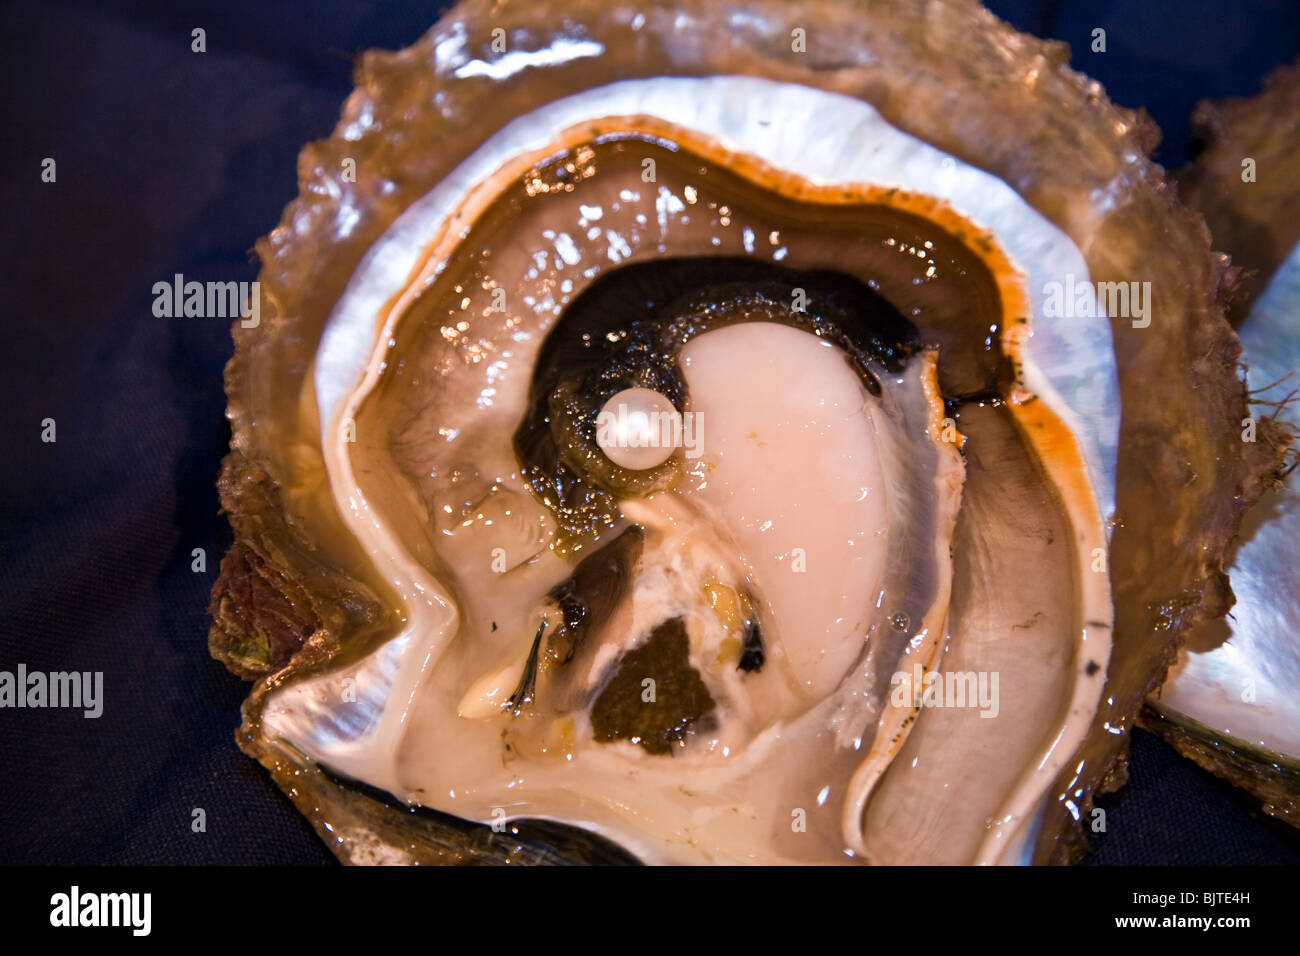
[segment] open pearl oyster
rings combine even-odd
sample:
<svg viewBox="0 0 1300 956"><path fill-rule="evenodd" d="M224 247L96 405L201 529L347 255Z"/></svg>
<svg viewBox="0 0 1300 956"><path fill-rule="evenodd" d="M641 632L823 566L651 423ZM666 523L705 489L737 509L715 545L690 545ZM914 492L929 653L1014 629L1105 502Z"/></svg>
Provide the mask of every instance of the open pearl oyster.
<svg viewBox="0 0 1300 956"><path fill-rule="evenodd" d="M999 862L1071 858L1094 791L1115 773L1128 725L1191 623L1226 606L1222 552L1273 459L1237 439L1246 399L1216 295L1222 274L1200 221L1179 206L1147 158L1152 131L1064 65L1064 48L1016 34L973 3L743 3L606 4L462 5L409 51L368 55L335 137L303 152L303 194L259 251L264 261L262 327L240 329L227 379L234 436L221 487L237 538L214 594L213 654L259 682L246 706L240 744L265 764L346 861L475 859L817 862ZM647 468L628 469L606 454L599 413L630 388L661 396L700 441ZM1107 320L1093 283L1151 290L1142 307Z"/></svg>
<svg viewBox="0 0 1300 956"><path fill-rule="evenodd" d="M1187 756L1257 795L1267 812L1300 827L1300 700L1294 690L1300 682L1300 496L1293 453L1274 492L1266 494L1246 516L1229 571L1238 602L1228 619L1206 623L1192 635L1144 722ZM1275 439L1279 426L1290 438L1300 432L1300 411L1296 399L1300 369L1300 161L1300 64L1275 70L1255 99L1201 103L1195 118L1209 141L1202 157L1180 175L1190 203L1204 211L1217 247L1229 253L1241 276L1229 313L1241 336L1255 408L1242 423L1244 439L1255 439L1256 417L1268 421L1270 430L1261 440Z"/></svg>

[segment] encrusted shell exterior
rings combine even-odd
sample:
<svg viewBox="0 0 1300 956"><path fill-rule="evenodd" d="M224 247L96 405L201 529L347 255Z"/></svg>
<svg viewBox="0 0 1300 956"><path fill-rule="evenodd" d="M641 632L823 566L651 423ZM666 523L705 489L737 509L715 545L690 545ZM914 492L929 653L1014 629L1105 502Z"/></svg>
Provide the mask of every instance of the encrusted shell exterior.
<svg viewBox="0 0 1300 956"><path fill-rule="evenodd" d="M1195 162L1180 170L1177 177L1186 203L1206 216L1215 248L1231 253L1234 266L1243 272L1229 304L1229 318L1238 326L1280 263L1300 241L1300 61L1274 70L1265 80L1263 90L1257 97L1201 101L1192 119L1205 148ZM1247 179L1243 177L1246 159L1254 165Z"/></svg>

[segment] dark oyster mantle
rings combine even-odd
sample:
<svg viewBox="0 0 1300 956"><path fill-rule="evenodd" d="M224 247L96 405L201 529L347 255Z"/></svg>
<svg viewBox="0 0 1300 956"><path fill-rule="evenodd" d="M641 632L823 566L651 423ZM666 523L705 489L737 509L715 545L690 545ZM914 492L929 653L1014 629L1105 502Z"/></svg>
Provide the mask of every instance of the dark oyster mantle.
<svg viewBox="0 0 1300 956"><path fill-rule="evenodd" d="M245 750L265 764L320 830L324 806L338 817L362 813L336 782L288 766L258 735L258 712L266 689L339 653L357 653L392 602L375 573L350 550L326 494L310 372L325 319L368 247L410 203L424 194L506 120L556 96L620 79L656 75L756 74L853 95L870 102L895 126L1002 179L1076 242L1097 282L1151 281L1158 307L1150 328L1136 329L1124 318L1112 322L1123 407L1115 526L1109 565L1116 615L1111 666L1093 732L1056 788L1035 856L1039 861L1066 862L1085 849L1076 820L1086 819L1094 791L1122 778L1127 730L1147 694L1159 684L1189 626L1227 610L1229 596L1222 557L1245 508L1258 496L1277 456L1273 437L1251 445L1238 440L1247 400L1237 367L1239 347L1219 301L1227 266L1212 253L1203 220L1182 206L1149 154L1158 136L1145 116L1111 106L1097 84L1068 69L1067 47L1018 34L971 1L879 3L863 9L841 3L724 4L696 1L660 5L581 2L564 5L564 34L575 42L596 38L604 53L525 68L497 79L462 69L468 62L495 64L491 32L498 25L524 51L554 33L558 19L548 5L464 4L407 51L366 54L334 137L306 147L299 161L300 194L271 235L258 243L264 311L258 329L234 328L236 351L225 373L233 438L220 489L237 538L214 591L213 654L243 675L258 677L238 739ZM794 28L808 31L807 54L790 51ZM336 835L330 845L347 860L354 857ZM471 855L497 859L496 849L475 847ZM356 182L343 175L347 159L355 160ZM1108 196L1107 209L1093 203L1093 194Z"/></svg>

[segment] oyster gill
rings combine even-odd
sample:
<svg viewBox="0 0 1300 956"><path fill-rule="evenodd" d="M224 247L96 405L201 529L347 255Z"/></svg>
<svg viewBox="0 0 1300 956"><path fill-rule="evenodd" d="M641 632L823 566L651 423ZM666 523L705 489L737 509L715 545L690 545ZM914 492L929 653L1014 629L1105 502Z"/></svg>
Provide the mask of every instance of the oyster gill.
<svg viewBox="0 0 1300 956"><path fill-rule="evenodd" d="M826 219L841 205L920 207L972 251L1008 248L1016 267L995 268L1003 312L984 337L1017 366L1001 391L959 393L963 431L986 435L986 466L970 472L956 535L968 595L949 613L980 647L1001 648L1007 665L1025 664L1014 682L1022 711L981 736L979 717L961 722L997 771L965 801L941 795L970 761L912 758L918 774L865 762L854 793L871 795L865 814L845 813L845 841L877 859L939 859L948 845L963 859L1015 859L1045 794L1037 856L1059 859L1074 845L1056 843L1111 765L1132 713L1209 586L1221 581L1216 564L1256 467L1241 449L1221 445L1244 398L1232 371L1234 341L1212 305L1216 276L1201 229L1170 201L1142 154L1142 124L1112 108L1063 66L1059 49L1015 35L974 6L956 3L857 11L835 5L586 10L540 46L529 29L534 12L462 8L408 53L370 64L334 142L308 155L324 186L261 251L287 281L264 277L274 294L273 336L244 339L229 372L235 440L225 482L230 502L241 473L265 474L282 495L259 526L231 512L240 539L215 597L214 650L250 672L281 664L236 589L247 581L280 592L309 577L312 603L287 601L311 635L288 670L280 671L249 700L244 744L285 779L302 773L282 743L285 730L338 728L327 763L404 790L373 761L392 757L355 744L379 723L401 724L419 697L422 671L401 665L402 640L384 640L384 606L397 606L386 572L417 530L408 524L368 558L350 544L345 522L356 501L339 497L341 403L390 334L394 299L415 266L441 262L428 228L487 195L473 187L503 169L504 154L487 152L487 168L455 163L498 131L521 130L535 152L515 175L523 175L558 149L579 149L595 136L560 143L554 123L528 127L538 110L574 92L637 74L762 72L783 80L772 115L742 111L739 131L728 125L736 100L701 98L695 153L790 199L838 182L843 200L815 197ZM1109 618L1097 512L1110 510L1116 405L1109 383L1111 354L1105 322L1035 322L1030 340L1018 318L1042 316L1035 292L1056 276L1086 278L1152 279L1159 349L1125 318L1113 324L1126 438L1119 446L1119 526L1110 555L1120 621L1134 637L1118 643L1106 669ZM371 668L381 708L343 727L326 689L357 663ZM839 123L849 99L807 114L821 121L798 130L798 98L819 89L856 93L880 107L879 125ZM447 639L455 629L449 597L432 576L410 582L435 596L420 639ZM933 714L959 719L954 710L923 713L902 747L960 741ZM1204 373L1196 387L1153 394L1140 383L1185 361ZM1051 638L1016 656L1008 635L1012 612L1026 631L1036 626L1044 600ZM416 152L401 124L446 126L445 156ZM347 804L329 780L299 777L288 784L306 802ZM845 178L851 158L878 159L853 145L871 132L882 133L884 166ZM1017 523L999 493L1010 486L1055 518ZM644 111L590 110L585 120L620 120L599 132L645 131ZM783 52L801 21L838 27L796 57ZM909 833L906 809L918 796L943 825ZM334 175L334 164L356 152L371 175L352 184ZM794 127L794 169L762 159ZM919 184L896 182L916 156L932 155ZM399 210L410 205L354 276L352 267ZM489 39L497 23L520 47L498 56ZM1145 235L1169 228L1161 256L1148 254ZM349 858L366 840L333 828ZM734 136L767 129L767 139L739 150ZM716 30L717 45L691 43L692 28ZM963 350L937 340L942 387L945 361ZM301 286L307 248L321 282ZM1042 552L1007 547L1006 528L1017 546L1040 534ZM489 94L500 110L487 117L470 104ZM998 579L1036 583L1009 597ZM324 321L368 312L378 323ZM807 174L825 156L833 166L824 178ZM403 102L432 103L402 121ZM304 374L316 340L321 342L313 377ZM367 830L392 843L394 823ZM251 427L249 399L262 409L258 432ZM1097 652L1085 654L1078 642L1091 630ZM957 87L941 78L971 64ZM1017 448L1022 471L1008 466L1006 451ZM398 472L376 468L377 488ZM1023 436L1039 430L1027 459ZM269 714L286 723L266 734ZM1010 188L962 159L1001 175ZM896 131L908 129L945 153ZM1044 706L1056 731L1043 734ZM1201 531L1184 533L1193 511Z"/></svg>

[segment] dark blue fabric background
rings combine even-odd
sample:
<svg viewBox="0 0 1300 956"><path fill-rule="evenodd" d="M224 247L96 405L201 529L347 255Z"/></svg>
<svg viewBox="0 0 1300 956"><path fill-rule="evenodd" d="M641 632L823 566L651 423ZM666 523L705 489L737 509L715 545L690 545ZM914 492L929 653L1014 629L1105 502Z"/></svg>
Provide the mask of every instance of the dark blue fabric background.
<svg viewBox="0 0 1300 956"><path fill-rule="evenodd" d="M228 440L221 370L232 348L225 320L157 319L151 314L152 284L181 271L188 279L253 280L258 270L249 250L296 194L295 160L303 143L329 134L350 87L351 60L363 48L407 46L434 22L441 4L200 2L77 3L11 2L3 11L3 276L3 370L0 386L0 668L104 670L106 704L98 721L65 711L0 711L0 863L327 863L333 858L260 768L237 751L231 737L246 688L206 656L206 603L230 531L218 516L214 482ZM1071 42L1076 66L1102 81L1117 103L1148 108L1166 133L1158 158L1172 168L1189 158L1187 118L1201 96L1253 95L1266 71L1300 53L1300 9L1294 0L1131 2L1000 2L991 7L1021 29ZM1300 863L1295 835L1262 818L1241 798L1146 734L1136 734L1130 786L1106 802L1109 824L1093 863ZM1106 27L1109 50L1101 56L1088 50L1091 28ZM208 552L207 573L192 573L190 552L199 546ZM207 30L207 53L190 53L190 29ZM40 442L40 421L57 419L58 443ZM40 183L40 162L57 159L57 184ZM207 833L191 833L191 811L206 810Z"/></svg>

